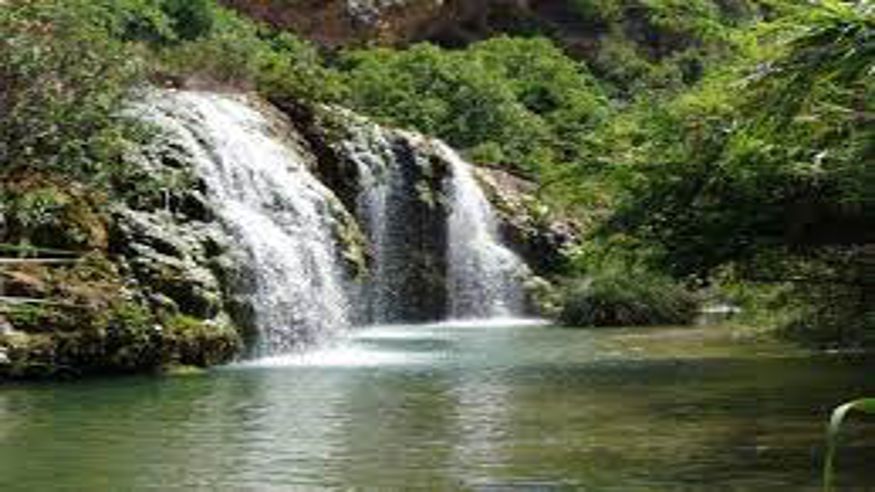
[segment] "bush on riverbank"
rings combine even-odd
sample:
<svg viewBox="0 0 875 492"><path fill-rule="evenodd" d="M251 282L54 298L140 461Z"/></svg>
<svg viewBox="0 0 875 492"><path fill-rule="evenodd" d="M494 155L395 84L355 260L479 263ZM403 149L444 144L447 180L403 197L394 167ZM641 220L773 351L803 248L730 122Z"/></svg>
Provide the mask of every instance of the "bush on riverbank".
<svg viewBox="0 0 875 492"><path fill-rule="evenodd" d="M567 326L584 327L652 326L657 325L686 325L692 323L698 311L698 301L693 293L669 278L646 272L623 270L615 270L597 274L575 282L565 290L560 317L561 323Z"/></svg>

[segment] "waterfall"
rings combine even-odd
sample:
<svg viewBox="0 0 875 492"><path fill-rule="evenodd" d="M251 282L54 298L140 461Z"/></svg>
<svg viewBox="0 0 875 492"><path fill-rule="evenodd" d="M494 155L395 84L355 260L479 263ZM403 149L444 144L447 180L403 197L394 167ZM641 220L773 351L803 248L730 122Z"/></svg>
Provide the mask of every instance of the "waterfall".
<svg viewBox="0 0 875 492"><path fill-rule="evenodd" d="M160 93L145 109L146 117L174 136L193 158L197 172L205 183L222 221L244 256L242 260L246 281L240 291L254 311L254 323L259 334L256 354L267 355L288 351L299 344L335 333L349 325L349 308L337 252L335 212L341 206L330 190L321 184L307 169L305 154L290 138L292 131L281 117L230 96L185 91Z"/></svg>
<svg viewBox="0 0 875 492"><path fill-rule="evenodd" d="M445 212L437 198L441 191L441 165L434 160L430 140L418 134L383 128L348 112L342 112L349 133L339 147L339 153L353 165L358 177L358 194L355 205L355 212L369 240L373 264L371 278L364 287L363 300L367 306L367 320L372 323L430 322L444 319L446 312L446 286L444 281L446 266Z"/></svg>
<svg viewBox="0 0 875 492"><path fill-rule="evenodd" d="M371 322L384 323L397 320L397 311L393 308L401 301L398 297L396 287L399 282L400 259L395 250L391 224L403 219L398 212L397 207L390 209L393 196L398 196L402 187L399 181L394 159L390 151L391 145L386 136L376 132L365 136L360 133L358 137L344 142L345 151L355 164L359 177L359 185L360 191L356 201L356 211L370 240L373 265L371 279L364 287L366 291L362 297L367 312L365 318Z"/></svg>
<svg viewBox="0 0 875 492"><path fill-rule="evenodd" d="M417 134L382 128L351 114L343 113L348 126L348 136L340 146L340 153L353 163L359 177L356 212L371 242L374 274L363 297L369 301L369 320L376 323L436 321L450 317L456 319L504 317L523 315L522 279L530 272L522 260L500 243L494 210L473 175L471 166L446 144ZM429 298L436 307L423 300Z"/></svg>
<svg viewBox="0 0 875 492"><path fill-rule="evenodd" d="M335 194L316 177L317 157L303 145L302 137L276 109L246 97L188 91L160 91L140 106L144 118L162 129L202 181L219 218L234 244L239 274L228 285L252 318L247 324L257 335L252 356L280 355L302 345L333 336L356 322L403 323L516 316L522 314L523 299L521 280L529 271L520 259L500 243L496 217L469 164L445 144L417 134L384 128L355 115L339 113L349 131L332 145L347 169L352 164L350 179L357 177L358 192L350 203L370 245L370 276L353 286L341 263L349 241L349 214Z"/></svg>
<svg viewBox="0 0 875 492"><path fill-rule="evenodd" d="M447 183L446 193L450 201L450 214L447 222L448 236L448 266L447 279L449 290L451 316L455 319L500 317L522 315L524 300L521 281L528 273L528 268L518 256L500 243L496 219L492 206L474 177L472 167L453 150L442 143L437 143L438 152L450 165L450 177Z"/></svg>

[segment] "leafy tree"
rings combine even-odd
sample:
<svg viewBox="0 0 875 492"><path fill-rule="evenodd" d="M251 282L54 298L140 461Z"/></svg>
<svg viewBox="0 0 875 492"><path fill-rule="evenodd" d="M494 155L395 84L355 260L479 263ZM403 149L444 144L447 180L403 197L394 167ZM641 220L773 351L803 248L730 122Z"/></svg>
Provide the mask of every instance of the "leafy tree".
<svg viewBox="0 0 875 492"><path fill-rule="evenodd" d="M827 1L791 11L789 15L762 27L756 58L733 70L727 70L671 102L642 102L627 121L617 120L601 135L613 161L603 167L613 190L613 214L604 231L622 231L656 247L654 258L662 267L678 276L693 275L704 277L729 264L742 279L795 283L801 313L796 331L827 330L825 340L859 339L872 328L873 277L867 266L871 262L875 179L872 163L873 124L873 16L867 5Z"/></svg>
<svg viewBox="0 0 875 492"><path fill-rule="evenodd" d="M455 146L467 150L476 158L502 163L530 172L538 172L546 166L575 158L580 136L606 113L607 102L600 88L583 65L569 58L546 39L498 38L473 45L464 51L448 51L424 43L402 51L383 48L350 52L344 56L340 67L346 73L352 107L395 123L444 138Z"/></svg>
<svg viewBox="0 0 875 492"><path fill-rule="evenodd" d="M73 173L88 174L98 171L102 160L112 158L113 150L125 131L118 112L124 99L140 80L142 69L140 58L121 42L111 36L105 25L95 21L105 14L100 5L84 0L16 1L0 9L0 107L0 162L5 168L27 166L59 169Z"/></svg>
<svg viewBox="0 0 875 492"><path fill-rule="evenodd" d="M842 4L826 3L824 7L805 11L803 18L793 17L769 28L768 34L780 33L780 48L763 63L748 71L743 79L724 75L664 106L643 106L637 125L625 138L638 175L622 192L625 198L615 218L615 225L636 230L664 246L669 267L681 274L704 271L728 261L751 259L764 248L790 248L800 253L821 247L866 244L866 210L872 210L872 96L872 17Z"/></svg>
<svg viewBox="0 0 875 492"><path fill-rule="evenodd" d="M207 35L214 27L216 21L215 4L212 0L162 0L161 9L172 22L173 29L181 41L191 41Z"/></svg>

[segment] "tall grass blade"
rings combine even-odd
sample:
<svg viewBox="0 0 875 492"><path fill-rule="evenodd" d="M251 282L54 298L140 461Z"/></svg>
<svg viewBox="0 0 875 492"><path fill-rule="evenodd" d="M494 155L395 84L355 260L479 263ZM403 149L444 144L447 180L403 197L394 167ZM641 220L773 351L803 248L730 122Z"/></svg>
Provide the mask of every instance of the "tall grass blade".
<svg viewBox="0 0 875 492"><path fill-rule="evenodd" d="M830 419L827 431L827 454L824 466L823 476L824 478L824 492L832 492L834 489L834 469L835 455L839 433L842 425L847 416L851 411L855 411L871 415L875 415L875 398L868 398L854 401L841 405L834 410Z"/></svg>

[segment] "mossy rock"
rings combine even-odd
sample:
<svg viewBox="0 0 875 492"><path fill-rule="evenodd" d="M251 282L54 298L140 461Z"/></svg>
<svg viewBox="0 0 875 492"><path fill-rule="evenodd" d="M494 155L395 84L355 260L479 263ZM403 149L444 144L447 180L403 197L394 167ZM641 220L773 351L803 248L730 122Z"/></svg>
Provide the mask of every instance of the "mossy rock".
<svg viewBox="0 0 875 492"><path fill-rule="evenodd" d="M0 374L0 378L24 379L49 377L57 370L54 363L55 343L54 339L51 335L43 334L34 335L17 332L0 335Z"/></svg>
<svg viewBox="0 0 875 492"><path fill-rule="evenodd" d="M0 181L0 209L2 213L4 226L0 232L0 242L25 245L40 249L68 250L73 251L104 250L108 247L108 232L106 216L101 212L105 202L103 197L80 185L60 177L32 173L19 172L1 177Z"/></svg>
<svg viewBox="0 0 875 492"><path fill-rule="evenodd" d="M162 338L162 352L165 365L208 367L229 362L239 353L242 347L242 342L240 336L234 327L228 324L214 321L205 321L182 315L169 318L163 323Z"/></svg>

